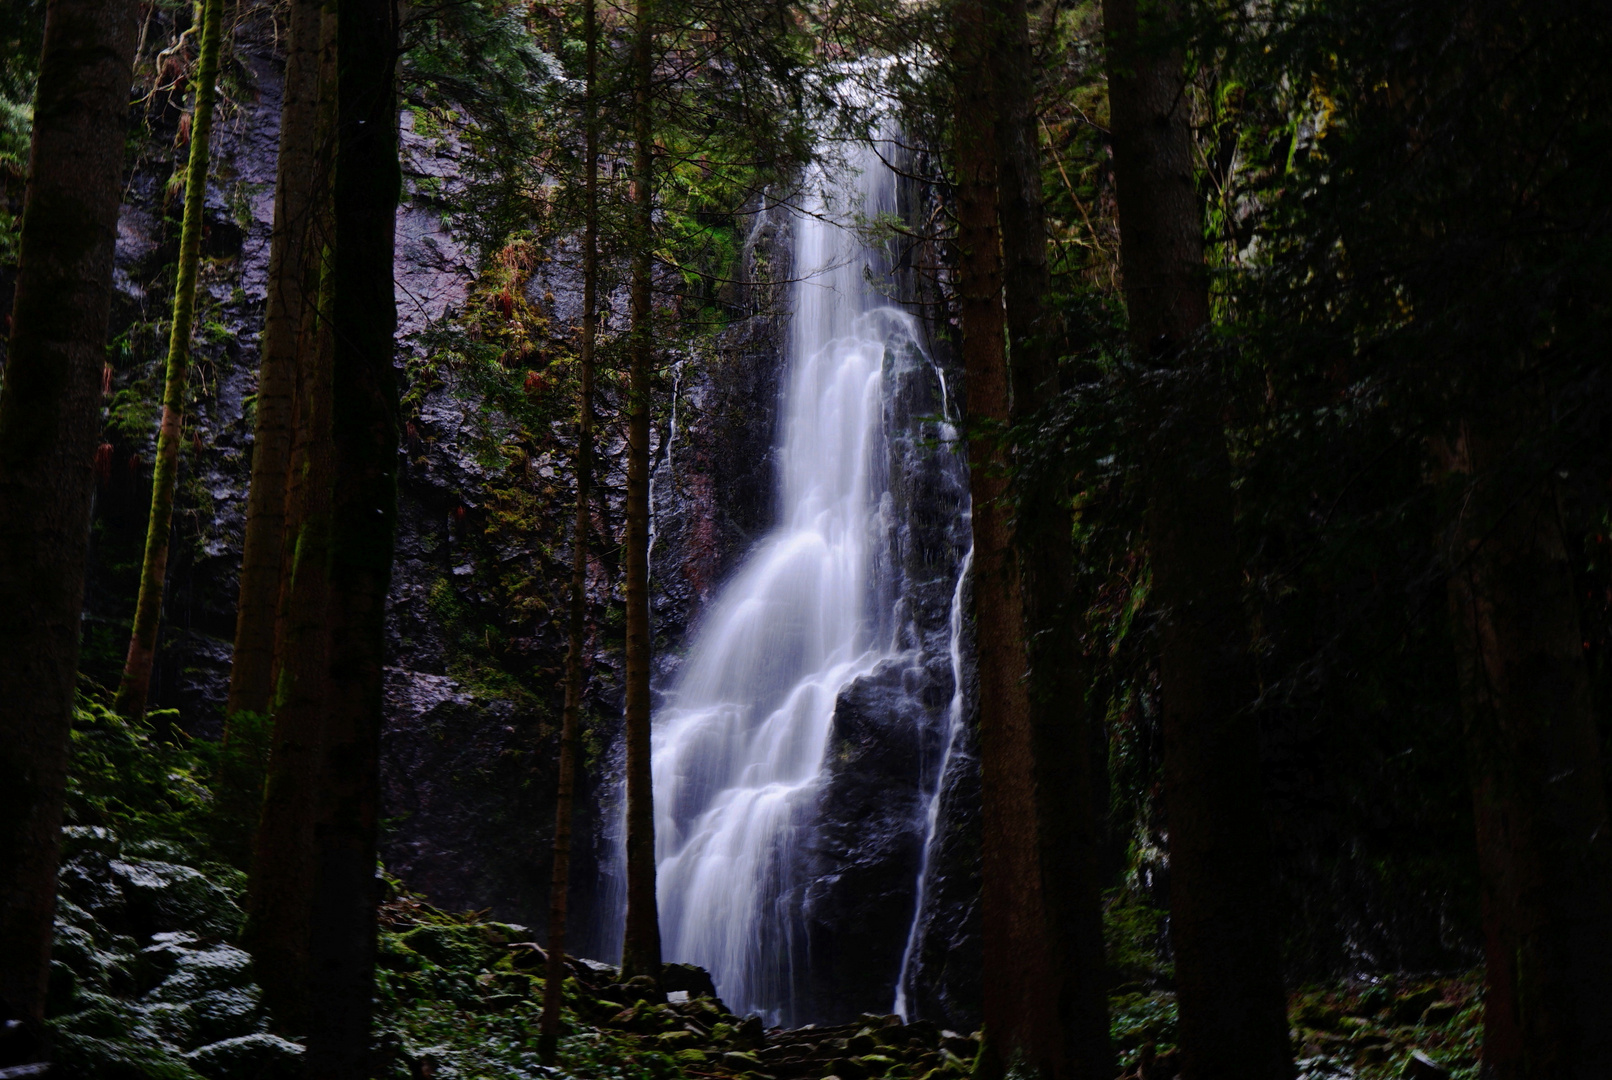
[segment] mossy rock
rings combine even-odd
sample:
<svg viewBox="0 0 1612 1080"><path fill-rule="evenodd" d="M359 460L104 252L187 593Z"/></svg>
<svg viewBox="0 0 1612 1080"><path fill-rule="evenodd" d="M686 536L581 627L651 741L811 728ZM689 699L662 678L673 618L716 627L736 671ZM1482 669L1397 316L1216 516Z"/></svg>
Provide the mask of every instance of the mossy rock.
<svg viewBox="0 0 1612 1080"><path fill-rule="evenodd" d="M884 1076L897 1064L896 1060L888 1056L879 1054L862 1055L857 1061L866 1069L869 1076Z"/></svg>
<svg viewBox="0 0 1612 1080"><path fill-rule="evenodd" d="M183 1056L200 1073L211 1080L300 1080L303 1047L274 1035L265 1033L256 1033L205 1045Z"/></svg>
<svg viewBox="0 0 1612 1080"><path fill-rule="evenodd" d="M704 1066L708 1061L708 1055L702 1050L695 1048L689 1048L676 1051L673 1055L673 1059L679 1064L685 1066Z"/></svg>
<svg viewBox="0 0 1612 1080"><path fill-rule="evenodd" d="M397 943L441 967L475 970L491 966L500 954L501 947L488 941L479 926L429 924L417 927L399 938Z"/></svg>
<svg viewBox="0 0 1612 1080"><path fill-rule="evenodd" d="M687 1029L664 1032L655 1037L656 1048L663 1052L674 1053L681 1049L692 1048L697 1041L695 1033Z"/></svg>
<svg viewBox="0 0 1612 1080"><path fill-rule="evenodd" d="M863 1028L848 1040L847 1048L851 1055L859 1057L874 1053L879 1046L879 1042L868 1028Z"/></svg>
<svg viewBox="0 0 1612 1080"><path fill-rule="evenodd" d="M104 990L127 981L124 955L99 948L93 934L84 928L57 922L51 952L52 960L66 965L73 973L78 984Z"/></svg>
<svg viewBox="0 0 1612 1080"><path fill-rule="evenodd" d="M1441 997L1440 991L1434 987L1426 987L1402 994L1393 1005L1392 1014L1397 1021L1407 1025L1417 1023L1428 1006Z"/></svg>
<svg viewBox="0 0 1612 1080"><path fill-rule="evenodd" d="M146 1002L188 1005L195 1018L197 1038L205 1042L217 1042L255 1033L262 1025L258 989L252 980L250 956L241 950L225 944L177 951L172 971L144 996Z"/></svg>
<svg viewBox="0 0 1612 1080"><path fill-rule="evenodd" d="M157 1045L126 1038L101 1038L59 1029L54 1040L54 1075L81 1080L205 1080L186 1061Z"/></svg>
<svg viewBox="0 0 1612 1080"><path fill-rule="evenodd" d="M147 937L166 932L180 931L206 938L229 938L239 930L244 915L226 892L194 868L173 863L132 859L112 859L108 867L123 896L128 924L132 932Z"/></svg>
<svg viewBox="0 0 1612 1080"><path fill-rule="evenodd" d="M136 1018L125 1002L97 995L82 1003L84 1007L60 1017L53 1022L53 1026L57 1031L96 1039L119 1039L131 1036Z"/></svg>

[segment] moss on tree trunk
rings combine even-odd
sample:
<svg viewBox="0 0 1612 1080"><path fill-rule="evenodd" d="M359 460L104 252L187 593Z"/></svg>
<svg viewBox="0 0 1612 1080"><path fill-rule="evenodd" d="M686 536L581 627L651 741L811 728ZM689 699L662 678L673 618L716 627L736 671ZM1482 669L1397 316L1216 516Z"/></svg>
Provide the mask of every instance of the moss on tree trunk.
<svg viewBox="0 0 1612 1080"><path fill-rule="evenodd" d="M138 595L125 666L114 704L120 714L142 717L147 706L165 585L180 446L186 405L209 154L223 26L223 0L205 0L200 54L195 81L195 101L185 187L179 262L176 276L162 409L152 484L152 495Z"/></svg>

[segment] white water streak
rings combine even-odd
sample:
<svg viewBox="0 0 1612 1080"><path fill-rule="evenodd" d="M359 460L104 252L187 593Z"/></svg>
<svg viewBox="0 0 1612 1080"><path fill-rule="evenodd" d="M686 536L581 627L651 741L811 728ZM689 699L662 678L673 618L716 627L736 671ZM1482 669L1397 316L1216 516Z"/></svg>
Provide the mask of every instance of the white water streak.
<svg viewBox="0 0 1612 1080"><path fill-rule="evenodd" d="M882 454L883 369L888 342L912 332L911 316L887 306L863 278L866 248L851 227L846 209L871 215L894 208L894 178L869 150L857 155L859 207L832 207L820 199L794 220L796 277L788 355L790 374L781 402L784 435L780 458L781 520L728 583L703 621L668 706L657 716L653 738L658 894L666 959L700 964L711 972L720 993L736 1011L780 1015L793 986L788 880L816 798L837 693L887 655L884 643L875 643L869 607L874 549L879 542L874 460Z"/></svg>
<svg viewBox="0 0 1612 1080"><path fill-rule="evenodd" d="M971 546L959 567L951 604L949 632L949 655L954 691L948 707L945 749L935 774L933 789L925 793L927 801L925 834L916 881L913 916L903 954L892 1011L906 1020L914 1019L908 992L915 972L913 967L920 942L924 909L927 898L929 870L939 826L939 816L946 777L957 741L964 725L965 690L962 653L965 591L972 565L973 551Z"/></svg>

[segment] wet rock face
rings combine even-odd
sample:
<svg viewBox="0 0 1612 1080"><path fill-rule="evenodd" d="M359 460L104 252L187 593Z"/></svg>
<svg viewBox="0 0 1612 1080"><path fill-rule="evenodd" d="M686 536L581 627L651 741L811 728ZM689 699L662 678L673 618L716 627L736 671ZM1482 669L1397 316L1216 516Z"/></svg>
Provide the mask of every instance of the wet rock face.
<svg viewBox="0 0 1612 1080"><path fill-rule="evenodd" d="M788 316L779 305L782 288L752 284L743 300L753 314L720 333L710 354L673 361L667 382L677 408L666 412L657 436L653 474L654 545L651 562L652 612L657 644L656 688L670 685L682 660L682 647L702 610L776 518L777 404L785 365L782 346ZM745 251L746 277L786 280L791 265L789 216L775 208L759 214Z"/></svg>
<svg viewBox="0 0 1612 1080"><path fill-rule="evenodd" d="M861 1013L888 1010L895 997L895 986L910 926L924 835L924 804L916 768L926 742L934 749L934 727L917 691L928 673L896 659L840 691L828 748L828 775L820 793L817 825L811 837L802 907L808 987L798 1011L815 1022L839 1024Z"/></svg>

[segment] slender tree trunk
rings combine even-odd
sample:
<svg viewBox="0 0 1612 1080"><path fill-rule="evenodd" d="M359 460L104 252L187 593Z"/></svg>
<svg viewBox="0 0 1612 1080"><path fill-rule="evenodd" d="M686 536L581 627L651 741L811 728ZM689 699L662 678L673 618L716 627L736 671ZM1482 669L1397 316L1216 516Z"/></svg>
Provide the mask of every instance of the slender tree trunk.
<svg viewBox="0 0 1612 1080"><path fill-rule="evenodd" d="M310 1080L347 1080L368 1075L376 935L379 738L382 717L386 602L392 568L397 508L397 381L393 363L396 310L393 280L395 213L400 191L395 73L399 26L394 0L341 0L338 6L338 139L333 201L336 237L331 313L335 343L332 390L333 490L331 544L329 695L314 824L315 886L310 947L311 1009L306 1067Z"/></svg>
<svg viewBox="0 0 1612 1080"><path fill-rule="evenodd" d="M1098 859L1099 819L1093 792L1092 719L1086 704L1090 671L1084 663L1073 586L1072 518L1064 483L1057 477L1022 467L1017 478L1016 548L1021 570L1037 805L1040 871L1045 900L1044 948L1049 955L1047 997L1056 1003L1063 1044L1060 1052L1024 1049L1029 1060L1063 1061L1062 1070L1045 1074L1090 1080L1109 1080L1116 1073L1108 1025ZM1028 23L1024 0L992 0L999 181L998 186L1013 422L1016 428L1031 424L1037 412L1058 394L1054 317L1043 301L1049 289L1041 173Z"/></svg>
<svg viewBox="0 0 1612 1080"><path fill-rule="evenodd" d="M1006 448L1001 435L1011 417L1003 300L1003 270L997 204L999 165L991 57L992 15L980 0L960 0L954 10L956 206L958 219L956 287L968 410L976 633L979 671L984 959L982 980L985 1042L976 1076L997 1080L1013 1067L1029 1068L1031 1075L1061 1076L1064 1065L1056 1002L1046 992L1052 984L1051 958L1045 947L1047 913L1038 857L1039 834L1030 706L1025 679L1024 602L1011 525Z"/></svg>
<svg viewBox="0 0 1612 1080"><path fill-rule="evenodd" d="M1246 623L1239 601L1240 569L1235 549L1230 469L1216 390L1188 378L1187 354L1208 324L1208 295L1181 54L1146 41L1168 27L1139 23L1137 0L1105 0L1111 119L1125 292L1133 353L1153 369L1143 388L1146 424L1159 433L1150 464L1149 552L1154 576L1153 595L1162 614L1160 668L1163 714L1165 803L1170 836L1171 931L1176 967L1183 1073L1186 1080L1284 1080L1292 1075L1284 996L1268 909L1268 840L1261 806L1257 730L1249 710L1253 688Z"/></svg>
<svg viewBox="0 0 1612 1080"><path fill-rule="evenodd" d="M576 497L569 620L551 884L547 968L539 1047L542 1061L552 1066L556 1058L566 969L565 943L578 732L585 684L582 660L586 639L588 537L590 532L594 378L598 268L598 135L595 93L597 70L597 26L594 0L584 0L583 15L586 56L585 109L585 219L583 243L583 304L579 365L580 383L576 463Z"/></svg>
<svg viewBox="0 0 1612 1080"><path fill-rule="evenodd" d="M1478 838L1487 962L1483 1056L1486 1077L1503 1080L1612 1076L1612 836L1572 578L1552 484L1529 477L1506 476L1519 459L1515 423L1489 421L1482 431L1471 425L1443 456L1445 473L1462 485L1453 525L1449 595L1457 642Z"/></svg>
<svg viewBox="0 0 1612 1080"><path fill-rule="evenodd" d="M137 24L135 6L106 0L51 0L46 12L9 351L0 392L0 702L0 905L0 1021L39 1022L43 1012L55 902L59 836L79 650L84 571L94 482L92 462L100 421L100 404L133 50Z"/></svg>
<svg viewBox="0 0 1612 1080"><path fill-rule="evenodd" d="M186 401L204 204L223 25L223 0L205 0L186 181L178 270L176 278L162 414L153 475L152 498L137 603L124 672L115 700L117 710L127 716L142 716L146 709L164 591L180 445Z"/></svg>
<svg viewBox="0 0 1612 1080"><path fill-rule="evenodd" d="M248 496L227 718L241 712L267 714L272 697L274 645L286 532L286 492L294 434L293 413L298 349L305 307L312 298L307 280L318 263L309 257L317 180L319 62L323 0L290 0L290 46L285 70L266 308L256 400L251 479Z"/></svg>
<svg viewBox="0 0 1612 1080"><path fill-rule="evenodd" d="M625 716L627 809L626 836L627 902L622 968L623 979L645 975L660 983L661 951L656 894L653 801L650 750L650 685L651 636L648 587L650 380L654 345L652 294L653 250L653 135L652 98L653 0L637 0L634 52L634 135L633 192L636 244L632 264L626 520L626 671Z"/></svg>

